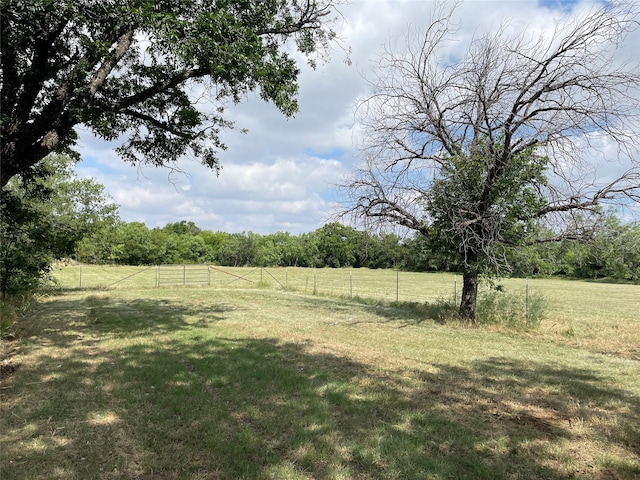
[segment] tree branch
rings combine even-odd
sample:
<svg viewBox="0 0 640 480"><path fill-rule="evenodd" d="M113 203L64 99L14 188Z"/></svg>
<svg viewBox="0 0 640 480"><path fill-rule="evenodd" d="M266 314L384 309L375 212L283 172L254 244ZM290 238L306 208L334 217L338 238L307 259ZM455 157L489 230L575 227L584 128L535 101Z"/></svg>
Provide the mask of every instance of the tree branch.
<svg viewBox="0 0 640 480"><path fill-rule="evenodd" d="M114 103L108 105L109 110L115 112L119 112L127 109L134 105L139 104L159 94L179 85L192 78L199 78L208 75L209 71L199 68L193 69L185 69L160 82L158 82L147 88L127 97L125 97Z"/></svg>
<svg viewBox="0 0 640 480"><path fill-rule="evenodd" d="M192 140L198 136L197 134L190 134L182 130L176 129L170 124L159 120L154 117L129 108L120 110L119 113L138 119L159 129L173 134L185 140Z"/></svg>
<svg viewBox="0 0 640 480"><path fill-rule="evenodd" d="M322 18L328 16L331 12L331 3L328 4L320 10L314 10L317 5L314 1L306 0L304 11L300 15L298 21L280 26L272 28L259 29L257 33L259 36L270 35L289 35L308 29L316 29Z"/></svg>
<svg viewBox="0 0 640 480"><path fill-rule="evenodd" d="M129 30L121 35L110 57L105 59L102 64L95 73L92 79L89 80L88 87L90 94L93 97L102 86L104 82L113 69L130 48L134 34L133 30Z"/></svg>

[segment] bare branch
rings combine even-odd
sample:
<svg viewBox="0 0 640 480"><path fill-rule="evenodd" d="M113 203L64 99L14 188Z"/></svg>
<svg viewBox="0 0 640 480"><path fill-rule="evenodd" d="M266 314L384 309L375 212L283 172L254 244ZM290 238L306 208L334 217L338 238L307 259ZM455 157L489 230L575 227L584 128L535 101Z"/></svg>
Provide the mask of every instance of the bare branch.
<svg viewBox="0 0 640 480"><path fill-rule="evenodd" d="M614 54L629 33L638 27L639 4L618 2L595 7L577 17L567 16L550 31L533 38L527 31L510 37L505 23L496 31L473 37L466 54L460 60L445 62L448 41L457 30L452 10L442 3L435 7L436 17L421 31L411 25L402 49L387 44L369 80L370 94L359 103L355 117L366 133L359 147L364 165L344 186L350 202L345 205L350 215L403 226L434 239L434 245L459 257L472 290L474 278L480 271L498 273L509 270L504 247L535 243L541 222L548 222L554 235L546 235L539 240L582 238L590 232L584 221L600 214L602 206L640 204L640 64L619 62Z"/></svg>

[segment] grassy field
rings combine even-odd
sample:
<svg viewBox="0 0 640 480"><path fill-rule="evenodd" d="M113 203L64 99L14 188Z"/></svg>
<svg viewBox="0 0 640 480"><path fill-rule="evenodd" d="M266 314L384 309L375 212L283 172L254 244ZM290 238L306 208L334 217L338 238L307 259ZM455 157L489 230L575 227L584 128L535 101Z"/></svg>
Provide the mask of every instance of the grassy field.
<svg viewBox="0 0 640 480"><path fill-rule="evenodd" d="M535 338L571 346L583 347L601 353L611 353L640 361L640 286L552 279L506 279L501 282L508 292L520 292L523 296L528 284L531 295L540 294L548 303L546 318L535 333ZM384 303L395 302L431 303L459 301L462 284L462 276L449 273L421 273L363 269L253 268L217 267L211 270L210 289L223 289L270 288L303 294L315 294L321 296L362 299ZM156 288L157 276L156 267L130 267L87 265L60 265L53 272L59 286L65 289L78 289L81 284L84 289L109 290L133 289L137 291Z"/></svg>
<svg viewBox="0 0 640 480"><path fill-rule="evenodd" d="M640 479L640 287L555 280L529 280L530 289L544 294L549 302L548 315L536 332L516 332L497 327L472 327L438 323L424 314L429 311L402 302L431 302L453 296L453 276L370 271L345 270L317 270L310 270L266 271L233 270L236 281L227 273L207 287L155 288L155 270L103 267L102 286L121 280L107 290L63 290L44 296L21 323L21 340L3 344L2 358L17 366L15 373L2 379L1 479L354 479L359 478ZM57 272L62 286L76 288L78 267L68 267ZM524 289L524 280L503 281L506 290Z"/></svg>
<svg viewBox="0 0 640 480"><path fill-rule="evenodd" d="M461 290L461 278L448 273L444 274L430 274L406 272L398 272L390 270L349 269L271 268L212 267L210 275L210 285L215 288L242 288L262 286L291 290L303 293L350 297L355 296L391 301L429 301L444 297L453 299L457 282ZM131 267L92 265L59 265L54 270L53 275L62 287L71 289L76 288L155 288L157 283L157 267Z"/></svg>

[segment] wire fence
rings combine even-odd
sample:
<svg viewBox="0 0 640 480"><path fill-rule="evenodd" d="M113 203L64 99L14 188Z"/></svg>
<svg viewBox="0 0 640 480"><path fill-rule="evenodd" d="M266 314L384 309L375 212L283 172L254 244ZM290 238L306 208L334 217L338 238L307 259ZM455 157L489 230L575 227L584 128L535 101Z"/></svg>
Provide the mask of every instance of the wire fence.
<svg viewBox="0 0 640 480"><path fill-rule="evenodd" d="M405 302L421 302L438 300L457 301L460 295L462 281L461 276L449 273L404 272L389 270L282 267L269 268L259 267L222 267L211 265L164 265L140 267L74 264L57 266L52 273L59 288L87 290L95 289L203 287L216 289L227 288L268 288L288 290L308 294Z"/></svg>

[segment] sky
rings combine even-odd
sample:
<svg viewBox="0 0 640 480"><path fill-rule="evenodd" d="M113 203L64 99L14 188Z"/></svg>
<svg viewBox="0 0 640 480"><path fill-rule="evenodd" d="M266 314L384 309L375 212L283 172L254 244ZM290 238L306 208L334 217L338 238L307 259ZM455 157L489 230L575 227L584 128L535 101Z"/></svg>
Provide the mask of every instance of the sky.
<svg viewBox="0 0 640 480"><path fill-rule="evenodd" d="M409 25L419 26L428 24L434 5L432 0L354 0L340 7L342 18L334 26L344 47L350 49L349 63L345 51L335 48L328 62L319 63L315 71L302 62L299 80L299 111L294 118L286 118L272 105L261 100L257 94L251 94L240 104L227 108L227 117L235 122L237 129L223 132L222 139L229 148L220 153L220 175L190 159L181 160L178 166L185 174L150 166L134 167L120 160L113 150L118 142L108 143L95 138L86 130L80 130L79 151L83 160L75 167L80 177L91 177L103 185L118 206L121 218L127 222L140 221L152 228L183 220L194 222L200 228L231 233L248 232L267 234L282 231L296 235L312 231L333 220L340 209L340 191L336 187L360 162L353 142L360 132L353 116L355 104L368 90L366 79L385 42L403 42ZM552 27L561 12L582 8L591 1L569 0L467 0L455 11L460 23L460 49L473 33L495 28L506 19L513 29L539 30ZM636 31L628 44L640 44L640 37ZM244 135L238 129L248 129ZM637 51L627 46L627 51Z"/></svg>

